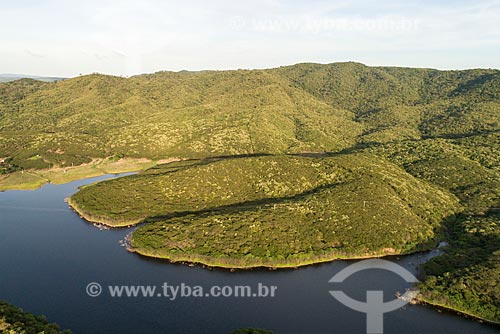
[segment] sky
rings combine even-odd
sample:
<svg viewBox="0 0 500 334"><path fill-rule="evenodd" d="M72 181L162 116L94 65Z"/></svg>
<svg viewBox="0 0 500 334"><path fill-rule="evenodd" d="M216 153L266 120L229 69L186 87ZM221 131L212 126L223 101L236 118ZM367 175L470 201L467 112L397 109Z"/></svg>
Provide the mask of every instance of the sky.
<svg viewBox="0 0 500 334"><path fill-rule="evenodd" d="M500 0L453 1L381 0L252 0L248 1L230 0L87 0L83 1L61 0L0 0L0 73L9 73L69 77L96 72L124 76L167 70L239 69L268 68L304 62L331 63L341 61L356 61L370 65L424 67L443 69L500 68Z"/></svg>

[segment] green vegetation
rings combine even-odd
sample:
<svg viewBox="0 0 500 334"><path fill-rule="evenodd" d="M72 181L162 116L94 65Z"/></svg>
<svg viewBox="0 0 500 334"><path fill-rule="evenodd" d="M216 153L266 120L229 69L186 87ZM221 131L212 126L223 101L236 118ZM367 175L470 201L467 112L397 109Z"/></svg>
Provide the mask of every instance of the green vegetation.
<svg viewBox="0 0 500 334"><path fill-rule="evenodd" d="M489 136L477 135L472 138L449 140L437 139L391 145L386 145L372 150L401 165L411 174L447 189L458 197L465 210L454 219L446 222L445 226L450 244L445 250L445 254L432 260L423 266L424 282L419 286L422 292L421 301L445 307L493 322L500 322L500 220L500 178L498 158L498 138L494 141Z"/></svg>
<svg viewBox="0 0 500 334"><path fill-rule="evenodd" d="M348 176L348 172L343 167L336 164L334 159L321 160L298 157L284 157L262 156L260 157L249 157L184 161L156 167L138 175L134 175L123 181L116 182L110 181L97 184L93 187L85 187L71 198L71 203L89 220L114 226L135 224L145 218L166 215L176 212L193 212L254 201L291 196L323 186L338 183Z"/></svg>
<svg viewBox="0 0 500 334"><path fill-rule="evenodd" d="M21 168L13 163L13 159L11 157L7 157L1 160L0 161L0 175L4 174L8 174L13 173L20 170Z"/></svg>
<svg viewBox="0 0 500 334"><path fill-rule="evenodd" d="M30 313L25 312L21 309L11 305L3 301L0 301L0 334L41 334L39 333L48 334L69 334L72 332L68 330L61 330L59 326L55 324L48 323L45 317L41 316L36 316Z"/></svg>
<svg viewBox="0 0 500 334"><path fill-rule="evenodd" d="M157 162L146 159L139 159L127 158L119 159L109 158L107 159L95 159L90 163L72 167L53 168L41 170L23 170L10 173L6 173L0 176L0 191L19 189L20 190L30 190L38 188L47 183L60 184L70 182L76 180L90 177L94 177L110 173L116 174L121 173L143 170L157 164Z"/></svg>
<svg viewBox="0 0 500 334"><path fill-rule="evenodd" d="M444 71L386 67L369 67L356 63L327 64L301 64L268 70L238 71L163 72L126 79L94 74L49 84L27 79L0 84L0 160L0 190L20 186L29 171L28 186L47 181L36 173L56 172L49 175L55 180L65 168L112 157L156 160L176 157L190 160L155 167L137 175L87 186L70 199L71 204L87 219L118 226L145 221L131 237L132 248L143 254L222 266L297 265L343 257L368 256L408 252L427 248L444 236L450 244L444 255L427 264L422 288L424 300L499 322L498 283L499 279L498 210L500 203L500 70Z"/></svg>
<svg viewBox="0 0 500 334"><path fill-rule="evenodd" d="M115 226L130 225L146 219L149 223L138 228L132 235L131 242L134 251L151 256L167 258L172 260L199 262L213 266L240 267L271 266L275 267L294 266L339 258L375 256L415 251L419 246L435 242L435 233L442 219L454 213L458 208L458 201L455 197L412 177L399 168L378 157L362 154L352 154L330 157L314 158L295 156L268 156L188 161L156 167L137 175L102 182L84 188L71 197L70 203L88 220Z"/></svg>
<svg viewBox="0 0 500 334"><path fill-rule="evenodd" d="M337 151L355 146L431 137L454 138L480 133L487 134L499 131L498 84L500 72L495 70L439 71L426 69L374 68L355 63L339 63L330 65L302 64L270 70L238 71L166 72L138 76L127 79L96 74L50 83L26 79L0 84L0 157L11 156L15 165L26 169L70 166L89 162L93 159L119 155L130 157L156 159L175 156L186 158L257 153L288 153Z"/></svg>
<svg viewBox="0 0 500 334"><path fill-rule="evenodd" d="M500 238L499 215L492 214L485 216L462 216L450 226L451 242L446 254L432 260L423 267L427 279L421 286L424 301L434 304L447 306L464 313L475 315L490 321L499 322L500 316Z"/></svg>

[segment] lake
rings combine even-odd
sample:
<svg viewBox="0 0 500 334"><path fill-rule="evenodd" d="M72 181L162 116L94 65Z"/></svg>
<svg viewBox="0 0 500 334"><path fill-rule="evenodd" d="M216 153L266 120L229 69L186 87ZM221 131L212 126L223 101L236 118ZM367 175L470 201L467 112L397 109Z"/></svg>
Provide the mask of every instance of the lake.
<svg viewBox="0 0 500 334"><path fill-rule="evenodd" d="M0 298L33 313L46 315L49 320L71 330L76 334L189 333L228 333L242 327L257 327L272 330L277 334L332 333L346 334L365 333L365 315L348 309L330 296L329 291L335 289L328 279L354 261L340 261L288 270L259 270L243 271L211 270L198 266L193 267L146 258L126 251L119 243L132 229L101 230L84 221L67 206L64 199L76 191L78 186L112 177L107 175L60 185L47 185L35 191L7 191L0 194ZM93 299L86 294L86 286L91 282L99 282L104 288L108 285L151 285L160 286L166 281L170 286L183 283L193 286L198 285L208 289L213 286L229 286L266 284L277 286L276 296L272 298L226 298L222 297L169 299L159 297L113 298L105 293ZM429 334L455 333L476 334L498 333L499 329L447 312L440 312L430 307L419 305L408 305L403 308L384 315L384 333ZM372 269L354 274L341 285L342 290L355 299L364 300L367 290L383 290L386 299L391 300L397 290L403 292L409 285L396 275L386 271ZM391 259L414 272L418 262L426 255L421 254Z"/></svg>

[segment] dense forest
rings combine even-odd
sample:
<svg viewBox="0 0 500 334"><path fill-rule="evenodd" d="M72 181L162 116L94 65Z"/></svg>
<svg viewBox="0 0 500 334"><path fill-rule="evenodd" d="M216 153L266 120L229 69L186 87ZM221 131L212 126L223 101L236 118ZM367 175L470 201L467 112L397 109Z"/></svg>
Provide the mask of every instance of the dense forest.
<svg viewBox="0 0 500 334"><path fill-rule="evenodd" d="M147 255L177 260L200 262L213 266L244 267L266 266L271 267L293 266L335 259L406 253L420 249L424 245L434 244L441 237L440 222L461 209L457 198L428 183L420 181L386 160L367 154L350 154L327 157L275 156L241 157L188 161L156 167L140 174L85 187L71 197L70 202L86 219L113 226L130 225L146 220L148 224L142 225L132 235L131 241L134 251Z"/></svg>
<svg viewBox="0 0 500 334"><path fill-rule="evenodd" d="M422 299L491 320L500 320L500 71L484 69L457 71L366 66L356 63L325 64L302 64L265 70L166 72L123 78L96 74L50 83L26 79L0 84L0 170L0 180L25 170L77 165L99 158L116 157L163 159L177 157L186 161L155 167L137 175L100 183L83 189L71 199L73 206L88 219L118 225L147 221L131 237L132 246L147 255L204 262L215 259L217 265L236 258L241 263L304 263L304 258L316 260L365 254L403 253L431 247L439 240L448 240L446 253L425 265ZM280 240L271 239L274 232Z"/></svg>

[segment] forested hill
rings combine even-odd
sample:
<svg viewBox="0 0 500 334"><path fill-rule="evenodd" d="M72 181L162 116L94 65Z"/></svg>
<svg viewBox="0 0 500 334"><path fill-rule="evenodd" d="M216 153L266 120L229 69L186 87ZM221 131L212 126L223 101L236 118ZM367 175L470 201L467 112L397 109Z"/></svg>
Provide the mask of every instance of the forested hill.
<svg viewBox="0 0 500 334"><path fill-rule="evenodd" d="M439 71L435 70L385 67L370 67L357 63L335 63L326 65L302 64L266 70L209 71L193 72L163 72L126 78L95 74L49 83L25 79L0 84L0 158L12 157L11 165L23 168L42 168L84 163L94 158L118 155L158 159L166 157L198 157L258 153L335 152L354 147L372 146L384 143L433 138L455 139L472 138L479 135L495 141L500 127L500 70Z"/></svg>

